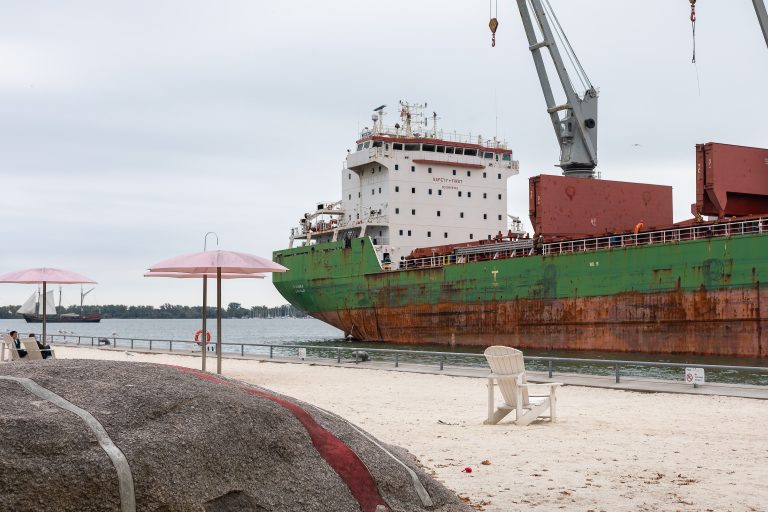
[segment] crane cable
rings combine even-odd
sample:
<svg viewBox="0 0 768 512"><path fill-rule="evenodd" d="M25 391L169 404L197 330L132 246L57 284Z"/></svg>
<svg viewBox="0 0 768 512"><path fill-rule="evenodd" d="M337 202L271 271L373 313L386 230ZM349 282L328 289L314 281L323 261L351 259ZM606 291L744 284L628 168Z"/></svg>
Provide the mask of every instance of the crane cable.
<svg viewBox="0 0 768 512"><path fill-rule="evenodd" d="M691 8L690 19L692 26L692 38L693 44L692 63L696 64L696 13L695 8L696 0L690 0Z"/></svg>
<svg viewBox="0 0 768 512"><path fill-rule="evenodd" d="M492 47L496 47L496 31L499 25L497 18L498 12L498 0L496 0L495 9L495 16L493 10L493 0L489 0L489 17L490 15L489 27L492 33Z"/></svg>

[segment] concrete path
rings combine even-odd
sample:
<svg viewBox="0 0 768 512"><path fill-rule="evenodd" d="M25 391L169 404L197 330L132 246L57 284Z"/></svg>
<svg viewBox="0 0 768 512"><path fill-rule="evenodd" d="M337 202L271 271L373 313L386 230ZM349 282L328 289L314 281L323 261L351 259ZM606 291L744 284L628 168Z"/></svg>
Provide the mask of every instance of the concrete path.
<svg viewBox="0 0 768 512"><path fill-rule="evenodd" d="M696 388L681 381L674 381L623 376L617 384L614 375L606 376L560 373L555 373L550 380L546 372L528 372L529 381L534 383L549 382L560 382L568 385L642 392L657 392L683 394L724 396L768 400L768 386L715 383L707 383ZM440 375L474 378L484 378L489 374L489 369L481 368L446 366L441 371L438 365L422 365L402 363L395 367L393 361L372 361L356 363L346 359L338 363L333 359L270 358L266 356L240 356L236 354L224 354L222 358L289 364L303 364L323 366ZM200 352L150 350L134 349L127 352L150 354L160 353L200 358ZM208 353L208 371L215 370L215 354ZM113 348L99 347L98 350L126 352L125 348ZM81 346L85 349L94 349L97 347ZM66 344L67 348L79 346Z"/></svg>

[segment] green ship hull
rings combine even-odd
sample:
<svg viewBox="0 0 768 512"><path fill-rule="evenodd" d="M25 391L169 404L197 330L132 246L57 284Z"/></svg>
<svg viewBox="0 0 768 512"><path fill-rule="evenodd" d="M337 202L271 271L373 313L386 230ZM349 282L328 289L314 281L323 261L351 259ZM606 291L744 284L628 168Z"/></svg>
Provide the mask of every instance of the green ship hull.
<svg viewBox="0 0 768 512"><path fill-rule="evenodd" d="M768 325L765 286L761 286L761 276L768 276L768 236L761 220L759 233L583 251L498 259L401 270L382 270L370 238L355 239L346 249L344 242L329 242L274 252L274 260L289 268L289 272L272 274L275 287L293 305L338 328L347 335L362 340L410 344L421 343L486 346L496 344L548 350L592 350L753 357L768 357L763 331Z"/></svg>

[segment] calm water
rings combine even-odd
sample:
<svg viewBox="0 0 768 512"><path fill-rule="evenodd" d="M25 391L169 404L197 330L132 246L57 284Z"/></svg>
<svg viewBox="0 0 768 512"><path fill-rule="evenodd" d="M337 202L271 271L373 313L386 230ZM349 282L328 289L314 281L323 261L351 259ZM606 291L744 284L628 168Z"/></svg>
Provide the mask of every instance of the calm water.
<svg viewBox="0 0 768 512"><path fill-rule="evenodd" d="M246 347L243 351L238 344L310 345L324 347L342 346L348 348L342 358L349 359L351 350L357 348L388 348L404 350L481 354L483 349L478 347L450 347L438 345L424 345L410 346L376 343L350 342L344 339L342 331L314 319L226 319L222 320L223 342L236 345L223 347L228 352L265 353L269 350L261 347ZM200 328L200 320L106 319L97 324L48 324L48 334L65 334L70 341L74 335L114 338L157 339L188 341L189 343L174 343L174 349L191 349L195 331ZM709 364L768 367L768 360L740 358L691 356L674 356L659 354L639 354L563 351L550 352L526 350L526 356L555 356L560 357L670 362L692 364ZM731 371L715 371L707 370L706 381L768 385L768 374ZM621 368L622 376L649 376L668 379L682 379L683 370L671 368L651 368L627 366ZM596 364L558 364L555 370L577 373L611 375L613 367ZM31 332L40 333L40 324L28 324L22 320L0 320L0 333L15 329L23 335ZM452 358L448 356L445 363L453 365L485 366L484 358ZM401 362L438 363L443 356L405 356L400 356ZM314 356L335 357L336 351L328 349L310 353ZM526 365L533 370L546 370L546 363L531 361ZM296 355L295 349L276 349L275 355ZM209 319L208 326L214 341L216 336L216 321ZM371 353L372 358L391 360L391 356ZM168 343L155 343L152 348L168 349ZM145 347L147 342L135 341L134 347ZM118 346L131 343L118 340Z"/></svg>

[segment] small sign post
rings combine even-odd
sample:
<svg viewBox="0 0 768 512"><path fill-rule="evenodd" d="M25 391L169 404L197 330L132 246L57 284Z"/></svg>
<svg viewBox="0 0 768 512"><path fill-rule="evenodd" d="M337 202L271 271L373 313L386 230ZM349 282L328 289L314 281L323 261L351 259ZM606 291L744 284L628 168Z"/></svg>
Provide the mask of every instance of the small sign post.
<svg viewBox="0 0 768 512"><path fill-rule="evenodd" d="M705 373L703 368L685 368L685 382L688 384L692 384L694 388L705 383Z"/></svg>
<svg viewBox="0 0 768 512"><path fill-rule="evenodd" d="M298 355L301 360L304 360L306 357L307 353L307 349L305 348L298 348Z"/></svg>

